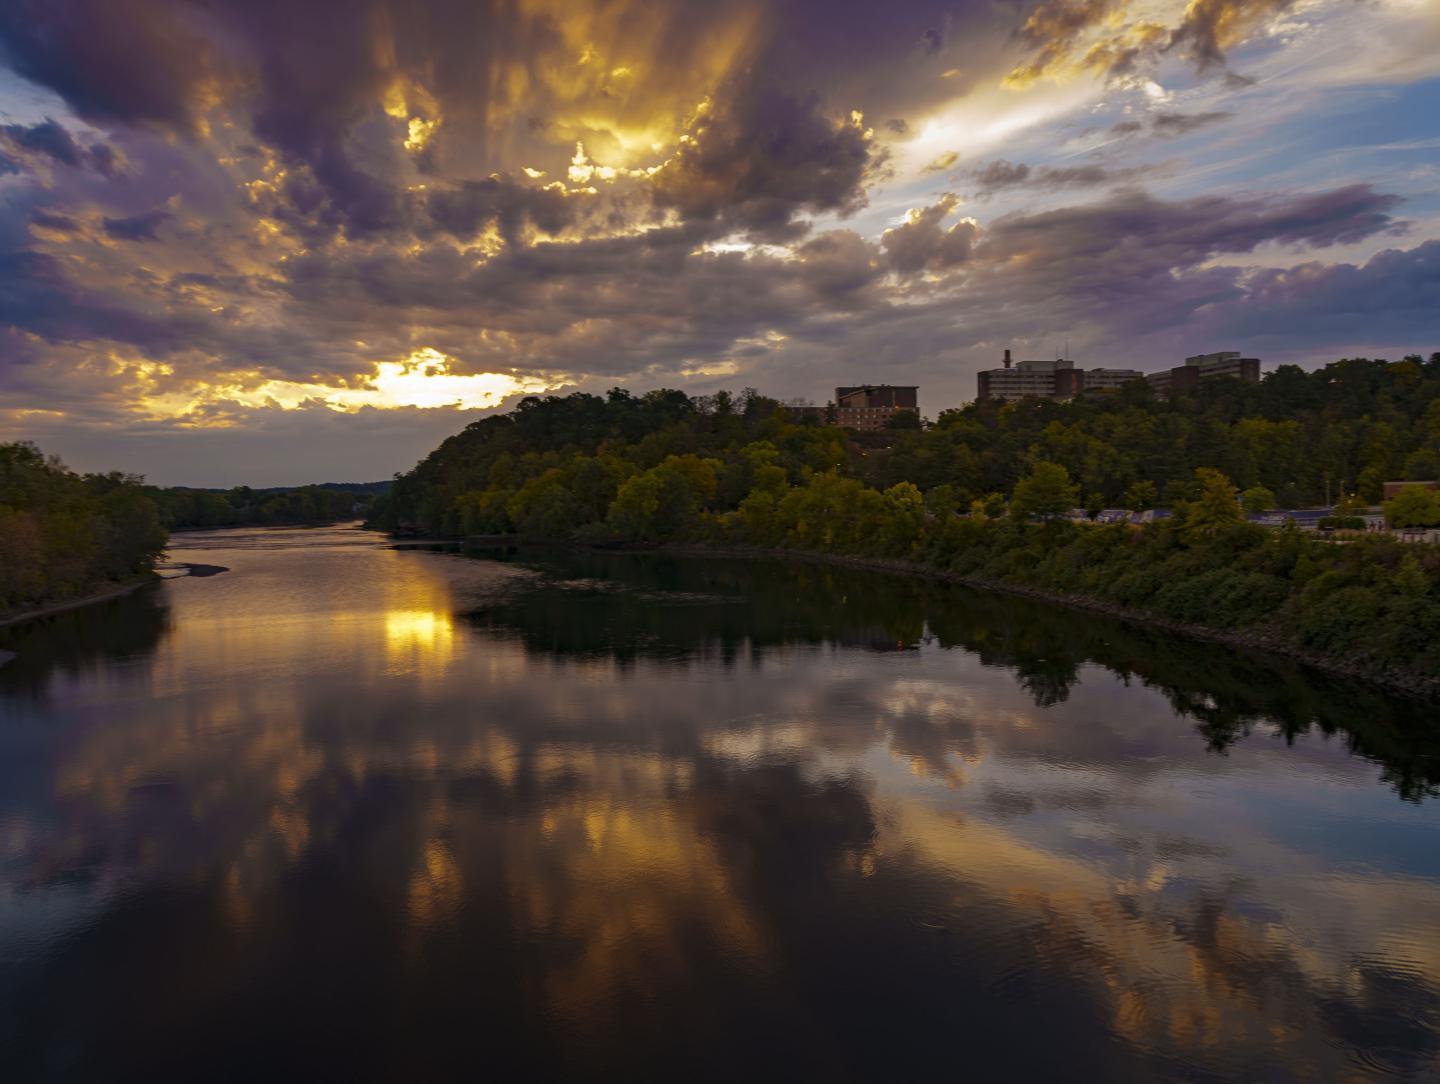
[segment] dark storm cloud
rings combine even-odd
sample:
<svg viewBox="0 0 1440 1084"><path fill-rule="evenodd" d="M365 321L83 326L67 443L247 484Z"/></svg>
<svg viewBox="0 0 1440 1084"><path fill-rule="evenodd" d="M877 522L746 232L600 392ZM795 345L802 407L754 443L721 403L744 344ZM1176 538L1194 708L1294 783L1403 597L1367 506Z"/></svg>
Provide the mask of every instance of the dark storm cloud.
<svg viewBox="0 0 1440 1084"><path fill-rule="evenodd" d="M195 6L144 0L9 0L0 7L0 57L19 74L60 94L80 115L93 120L156 125L177 129L192 129L202 89L209 78L214 50L203 31L203 10Z"/></svg>
<svg viewBox="0 0 1440 1084"><path fill-rule="evenodd" d="M1111 133L1120 136L1127 136L1145 132L1158 139L1177 138L1232 118L1234 114L1227 111L1210 111L1190 114L1170 111L1160 111L1147 116L1144 120L1128 119L1114 124L1110 129Z"/></svg>
<svg viewBox="0 0 1440 1084"><path fill-rule="evenodd" d="M619 381L713 387L732 366L735 381L786 391L811 374L858 362L899 379L941 371L972 344L1084 325L1098 338L1188 327L1202 315L1270 327L1252 293L1307 321L1302 294L1352 288L1403 327L1422 324L1428 263L1314 264L1291 280L1221 264L1267 243L1315 248L1396 232L1395 198L1364 187L1314 194L1163 199L1133 191L1054 211L969 220L955 195L925 191L923 173L866 202L894 163L910 161L949 107L1014 67L1017 44L1049 59L1049 75L1085 68L1092 32L1117 11L1104 1L1014 6L918 0L901 5L623 0L515 5L452 0L204 0L18 0L0 6L0 63L60 95L50 119L0 127L0 347L9 402L64 410L97 424L145 418L151 395L259 388L266 379L361 387L377 365L431 347L451 357L454 371L532 374L589 388ZM1078 165L962 161L949 140L923 144L949 183L1017 197L1134 181L1125 161ZM1227 115L1155 113L1132 123L1157 138L1183 135ZM1225 19L1207 8L1172 48L1202 59L1206 17L1218 49L1229 48ZM1165 45L1174 25L1156 39L1130 37L1092 62L1116 71L1127 48L1143 61ZM254 427L266 412L219 397L195 415ZM1339 336L1367 319L1339 305L1327 324ZM310 418L276 428L293 441ZM369 420L354 431L394 432Z"/></svg>
<svg viewBox="0 0 1440 1084"><path fill-rule="evenodd" d="M217 0L195 7L158 0L20 0L0 15L0 47L14 70L60 94L80 116L99 122L153 125L205 139L213 110L241 122L263 146L274 151L290 175L271 200L274 216L314 243L344 230L352 236L369 236L413 228L406 176L411 169L443 176L448 163L483 174L518 165L505 152L554 153L554 114L575 106L560 99L576 91L571 73L588 63L595 71L581 84L587 102L604 101L598 136L610 138L608 125L648 124L666 110L688 112L710 87L695 81L713 54L745 48L747 23L758 23L759 6L679 0L664 4L617 2L550 9L444 0L421 4L389 0ZM410 159L395 137L408 116L437 127ZM717 101L717 115L739 119L749 103ZM381 104L397 93L404 116L387 115ZM752 204L751 217L771 218Z"/></svg>
<svg viewBox="0 0 1440 1084"><path fill-rule="evenodd" d="M973 221L964 220L947 228L942 224L959 202L955 197L947 194L936 204L911 213L908 221L883 233L881 244L888 265L902 276L925 271L941 271L964 263L969 257L981 230Z"/></svg>
<svg viewBox="0 0 1440 1084"><path fill-rule="evenodd" d="M93 340L133 343L161 353L177 348L196 327L194 320L185 317L166 319L118 300L86 290L71 283L61 262L48 254L26 251L0 252L0 325L27 331L53 343Z"/></svg>
<svg viewBox="0 0 1440 1084"><path fill-rule="evenodd" d="M999 159L968 173L975 184L977 195L987 196L999 191L1021 187L1053 191L1062 189L1092 187L1129 181L1145 172L1141 167L1117 169L1093 165L1070 167L1032 167L1023 163L1012 163L1004 159Z"/></svg>
<svg viewBox="0 0 1440 1084"><path fill-rule="evenodd" d="M1246 197L1164 201L1137 192L1043 214L1006 216L984 228L969 219L946 224L958 205L953 195L916 211L874 244L846 229L819 234L796 248L791 258L696 251L707 235L699 226L654 230L638 235L510 247L480 265L443 246L407 256L388 248L333 254L315 253L287 262L288 292L299 311L328 326L361 328L410 320L443 327L438 339L474 366L485 367L488 355L474 341L481 328L509 337L506 358L536 370L621 374L687 358L724 357L771 329L803 342L857 334L860 320L885 330L896 345L930 340L936 320L991 324L999 312L1070 314L1120 329L1186 321L1200 307L1245 296L1238 269L1203 266L1220 255L1250 252L1267 242L1314 247L1344 243L1400 228L1391 215L1396 199L1362 186L1294 198ZM904 284L923 271L936 278L923 288L934 303L905 295Z"/></svg>
<svg viewBox="0 0 1440 1084"><path fill-rule="evenodd" d="M381 325L401 319L442 327L430 340L479 368L521 362L529 370L618 375L656 366L677 366L686 359L723 357L741 342L771 330L798 331L814 320L880 303L868 289L878 275L873 247L846 230L812 236L791 260L758 254L696 251L709 234L700 226L685 226L625 236L508 247L480 265L443 245L406 256L384 248L343 258L315 253L288 263L288 289L294 303L314 320L349 327ZM479 340L482 329L505 345L490 348Z"/></svg>
<svg viewBox="0 0 1440 1084"><path fill-rule="evenodd" d="M494 227L503 239L512 244L518 243L523 227L530 225L551 236L557 235L575 221L574 198L553 188L540 188L497 175L478 181L464 181L449 189L437 190L428 197L427 208L430 219L436 227L461 240L472 239L487 228Z"/></svg>
<svg viewBox="0 0 1440 1084"><path fill-rule="evenodd" d="M1223 253L1246 253L1267 242L1314 247L1353 242L1381 233L1400 233L1405 227L1390 215L1401 199L1363 184L1303 196L1287 197L1203 197L1170 203L1141 192L1124 193L1098 203L1028 215L1005 216L990 225L985 247L992 259L1024 253L1030 261L1045 260L1058 269L1076 270L1078 264L1093 260L1136 268L1191 266Z"/></svg>
<svg viewBox="0 0 1440 1084"><path fill-rule="evenodd" d="M53 119L48 118L30 126L14 124L0 126L0 143L7 143L14 149L42 156L58 164L73 168L90 168L107 177L114 175L118 168L118 159L112 148L98 143L83 148L66 128Z"/></svg>
<svg viewBox="0 0 1440 1084"><path fill-rule="evenodd" d="M1408 251L1388 250L1375 255L1364 265L1307 263L1289 269L1265 269L1255 273L1246 283L1246 297L1214 315L1221 327L1232 334L1325 344L1336 341L1366 341L1378 335L1415 337L1419 341L1435 335L1440 303L1440 241L1428 241Z"/></svg>
<svg viewBox="0 0 1440 1084"><path fill-rule="evenodd" d="M827 309L843 312L873 307L878 300L873 291L878 275L873 246L852 230L834 230L815 236L799 247L797 276Z"/></svg>
<svg viewBox="0 0 1440 1084"><path fill-rule="evenodd" d="M1011 72L1011 82L1026 83L1057 73L1067 67L1078 67L1114 78L1130 77L1165 53L1174 52L1191 60L1199 71L1225 67L1227 52L1242 42L1265 21L1293 6L1294 0L1191 0L1173 25L1164 25L1131 15L1124 0L1042 0L1015 34L1032 52L1029 60Z"/></svg>
<svg viewBox="0 0 1440 1084"><path fill-rule="evenodd" d="M767 84L731 90L721 98L715 109L700 119L687 142L654 178L654 198L658 206L676 210L683 218L712 223L768 240L786 240L797 235L796 216L805 211L852 213L865 203L864 179L875 163L875 146L859 123L834 120L823 113L814 97L795 97Z"/></svg>
<svg viewBox="0 0 1440 1084"><path fill-rule="evenodd" d="M1184 135L1203 127L1209 126L1230 118L1233 114L1222 110L1190 114L1171 112L1161 112L1154 114L1150 121L1151 132L1161 137L1171 137Z"/></svg>
<svg viewBox="0 0 1440 1084"><path fill-rule="evenodd" d="M32 223L43 228L66 233L72 232L77 229L78 225L74 219L63 214L52 213L41 210L34 213L31 217Z"/></svg>
<svg viewBox="0 0 1440 1084"><path fill-rule="evenodd" d="M68 131L53 119L48 118L44 121L30 126L16 125L0 125L0 133L15 146L43 154L64 165L75 167L82 165L83 152Z"/></svg>
<svg viewBox="0 0 1440 1084"><path fill-rule="evenodd" d="M1245 31L1264 20L1293 6L1294 0L1191 0L1180 23L1174 30L1167 48L1178 49L1193 59L1202 68L1223 66L1226 61L1225 50L1236 43Z"/></svg>
<svg viewBox="0 0 1440 1084"><path fill-rule="evenodd" d="M108 236L117 240L132 241L158 241L158 229L174 217L172 213L161 208L132 216L117 218L106 217L103 221L103 229Z"/></svg>
<svg viewBox="0 0 1440 1084"><path fill-rule="evenodd" d="M440 175L447 160L466 159L494 172L502 141L515 142L514 131L548 132L556 98L542 73L577 64L563 20L573 14L444 0L419 5L388 0L220 0L195 8L156 0L18 0L0 19L0 42L14 69L59 93L80 115L96 121L157 125L199 137L209 108L242 118L259 141L277 152L289 175L267 201L268 213L311 243L323 243L340 231L365 236L415 227L403 177L407 164L378 102L407 79L427 87L408 111L439 126L412 164ZM592 38L628 36L653 43L640 71L636 100L651 110L668 96L688 111L704 86L683 94L685 83L721 41L755 39L743 71L715 90L710 118L655 185L660 206L772 239L796 235L795 217L807 211L852 210L863 204L862 174L878 157L857 126L833 123L854 107L905 101L922 106L956 90L938 76L982 47L971 33L953 41L946 28L964 8L922 0L900 12L802 1L764 12L764 33L743 30L746 19L761 27L759 8L675 0L665 4L576 5L574 17L596 22ZM603 76L593 93L614 103L625 94ZM835 89L847 84L855 89L835 102Z"/></svg>
<svg viewBox="0 0 1440 1084"><path fill-rule="evenodd" d="M201 7L150 0L16 0L0 13L0 48L15 71L58 92L78 114L92 121L147 125L198 135L209 99L223 95L234 109L250 108L253 130L280 150L286 160L311 170L341 214L359 230L390 225L396 213L391 188L352 161L349 131L362 116L361 93L374 91L378 77L374 63L356 63L367 54L374 5L276 4L258 0Z"/></svg>

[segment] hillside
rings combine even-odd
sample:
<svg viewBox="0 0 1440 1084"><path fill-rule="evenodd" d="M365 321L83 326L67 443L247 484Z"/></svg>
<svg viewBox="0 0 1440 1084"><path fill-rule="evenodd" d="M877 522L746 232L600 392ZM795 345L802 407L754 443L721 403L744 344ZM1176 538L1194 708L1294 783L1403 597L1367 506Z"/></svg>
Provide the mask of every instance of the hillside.
<svg viewBox="0 0 1440 1084"><path fill-rule="evenodd" d="M1344 667L1418 678L1420 686L1440 679L1440 551L1374 536L1335 543L1292 529L1268 530L1244 521L1238 497L1251 507L1313 506L1355 489L1361 502L1377 500L1386 479L1435 479L1440 460L1440 354L1394 362L1349 358L1311 373L1285 366L1253 385L1218 379L1165 402L1138 381L1111 395L1068 402L979 403L944 413L927 429L855 436L817 423L791 424L780 405L753 392L693 399L678 391L530 398L509 414L483 419L446 441L374 504L373 523L392 532L459 536L505 534L586 541L742 545L906 562L980 582L1063 595L1189 627L1239 631ZM1170 509L1171 517L1143 527L1075 524L1052 518L1076 505Z"/></svg>

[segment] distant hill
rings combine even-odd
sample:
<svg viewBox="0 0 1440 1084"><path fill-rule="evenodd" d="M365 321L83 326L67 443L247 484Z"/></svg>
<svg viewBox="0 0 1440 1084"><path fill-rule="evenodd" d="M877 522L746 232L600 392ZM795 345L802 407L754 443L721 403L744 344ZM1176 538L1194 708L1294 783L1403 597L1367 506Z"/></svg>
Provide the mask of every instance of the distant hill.
<svg viewBox="0 0 1440 1084"><path fill-rule="evenodd" d="M357 495L377 495L388 492L393 484L392 480L386 480L360 483L332 482L317 483L295 486L245 487L201 487L181 486L163 487L173 491L228 493L237 488L247 488L257 494L275 494L293 492L300 490L324 490L348 492Z"/></svg>
<svg viewBox="0 0 1440 1084"><path fill-rule="evenodd" d="M330 490L346 491L356 494L369 494L376 495L388 492L393 484L393 480L388 480L359 483L328 482L315 484L311 487L284 487L267 490L267 492L281 492L288 488L314 488Z"/></svg>
<svg viewBox="0 0 1440 1084"><path fill-rule="evenodd" d="M159 510L162 523L171 530L257 525L264 526L330 523L368 517L373 504L387 493L391 486L390 480L364 483L344 483L334 482L288 487L255 488L240 486L227 489L182 487L146 487Z"/></svg>

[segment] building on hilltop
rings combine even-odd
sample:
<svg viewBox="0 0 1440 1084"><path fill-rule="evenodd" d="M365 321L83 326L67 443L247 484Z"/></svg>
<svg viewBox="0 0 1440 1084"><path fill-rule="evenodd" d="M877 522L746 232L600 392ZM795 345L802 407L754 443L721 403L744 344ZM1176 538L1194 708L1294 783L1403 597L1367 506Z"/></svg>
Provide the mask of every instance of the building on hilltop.
<svg viewBox="0 0 1440 1084"><path fill-rule="evenodd" d="M1222 351L1186 357L1184 366L1146 375L1146 380L1156 393L1163 396L1177 390L1187 390L1196 387L1201 380L1226 376L1253 383L1260 380L1260 360L1256 358L1242 358L1238 351Z"/></svg>
<svg viewBox="0 0 1440 1084"><path fill-rule="evenodd" d="M1010 349L1005 349L1002 367L983 371L978 374L978 399L1011 399L1040 398L1064 400L1086 391L1116 388L1127 381L1141 378L1142 374L1137 370L1103 368L1090 370L1078 368L1072 359L1012 361Z"/></svg>
<svg viewBox="0 0 1440 1084"><path fill-rule="evenodd" d="M863 385L836 388L832 414L834 424L858 430L882 430L895 415L903 411L918 413L918 386Z"/></svg>
<svg viewBox="0 0 1440 1084"><path fill-rule="evenodd" d="M1260 375L1260 359L1241 357L1238 351L1225 351L1187 357L1185 365L1147 375L1135 369L1104 368L1082 369L1071 359L1012 361L1010 349L1005 349L1002 367L977 373L977 396L979 400L1041 398L1065 401L1083 393L1112 391L1133 380L1144 379L1157 394L1164 396L1172 391L1193 388L1203 379L1226 376L1249 382L1258 382Z"/></svg>
<svg viewBox="0 0 1440 1084"><path fill-rule="evenodd" d="M1081 390L1085 392L1102 391L1116 389L1124 384L1134 380L1142 379L1144 374L1137 370L1125 369L1096 368L1083 370L1082 386Z"/></svg>

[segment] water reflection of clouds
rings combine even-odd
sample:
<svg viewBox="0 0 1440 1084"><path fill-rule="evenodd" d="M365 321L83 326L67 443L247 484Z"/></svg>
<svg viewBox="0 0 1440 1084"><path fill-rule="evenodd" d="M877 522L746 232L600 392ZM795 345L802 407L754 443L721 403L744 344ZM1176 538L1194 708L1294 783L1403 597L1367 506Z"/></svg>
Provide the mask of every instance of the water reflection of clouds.
<svg viewBox="0 0 1440 1084"><path fill-rule="evenodd" d="M295 879L344 855L368 855L352 873L422 974L437 947L463 958L497 928L526 949L519 960L499 955L481 981L506 983L597 1043L666 1018L666 1003L705 982L738 982L771 1010L834 996L803 984L834 965L817 954L843 942L862 972L867 943L919 974L967 978L963 1000L972 1024L1038 997L1067 998L1066 1013L1094 1014L1121 1043L1109 1065L1164 1067L1174 1058L1249 1078L1330 1064L1332 1044L1389 1069L1435 1068L1440 963L1440 885L1404 866L1337 867L1322 840L1290 838L1272 827L1321 800L1374 819L1380 810L1346 798L1373 790L1373 767L1316 738L1282 749L1252 741L1213 758L1161 695L1088 668L1065 700L1041 707L1006 671L936 646L898 656L794 643L730 667L716 661L545 655L507 633L452 626L434 583L378 599L351 624L318 612L308 635L242 636L227 622L188 621L188 600L212 618L217 601L177 599L176 633L156 659L161 696L119 702L104 724L70 721L48 807L6 831L3 916L31 893L62 890L79 875L141 893L174 884L202 885L236 935L265 930L297 904ZM312 682L265 680L276 646L335 668ZM257 681L216 681L219 651L262 660ZM1056 1055L1102 1058L1058 1026ZM1421 812L1386 797L1385 818L1421 818ZM900 1008L937 989L916 978L917 990L894 995ZM917 1019L951 1009L914 1002ZM1246 805L1264 778L1265 809Z"/></svg>

